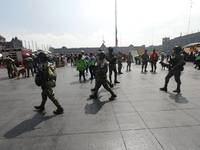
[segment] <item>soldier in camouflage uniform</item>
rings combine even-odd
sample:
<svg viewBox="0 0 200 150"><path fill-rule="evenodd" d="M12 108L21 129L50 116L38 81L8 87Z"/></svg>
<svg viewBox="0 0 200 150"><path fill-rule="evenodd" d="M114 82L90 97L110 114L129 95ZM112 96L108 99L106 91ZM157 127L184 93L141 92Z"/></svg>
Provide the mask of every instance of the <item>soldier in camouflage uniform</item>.
<svg viewBox="0 0 200 150"><path fill-rule="evenodd" d="M181 92L180 88L181 82L180 78L181 74L181 71L183 71L183 67L185 64L184 57L182 52L182 48L180 46L176 46L173 48L174 52L174 57L173 55L170 61L170 66L171 64L170 70L165 79L165 83L164 87L160 88L160 90L165 91L167 91L167 86L169 82L169 80L173 75L175 79L175 80L177 83L177 89L176 89L172 92L179 93Z"/></svg>
<svg viewBox="0 0 200 150"><path fill-rule="evenodd" d="M33 77L34 75L34 71L33 73L34 66L34 62L32 58L31 58L29 54L26 54L26 57L23 62L24 64L25 69L26 67L27 73L27 77L31 77L29 75L29 71L30 69Z"/></svg>
<svg viewBox="0 0 200 150"><path fill-rule="evenodd" d="M11 57L11 55L8 55L4 61L6 63L8 75L9 78L13 78L14 76L14 71L13 73L14 67L13 65L14 61Z"/></svg>
<svg viewBox="0 0 200 150"><path fill-rule="evenodd" d="M114 76L115 78L114 83L119 83L121 82L117 81L117 76L116 63L117 59L115 55L113 53L113 49L114 48L110 47L107 49L109 50L109 54L107 55L107 59L109 62L109 75L110 83L113 84L112 81L112 72L114 72Z"/></svg>
<svg viewBox="0 0 200 150"><path fill-rule="evenodd" d="M44 52L40 52L38 55L38 58L39 56L41 62L39 66L38 65L38 70L36 75L35 82L37 86L41 86L42 92L42 100L41 105L37 106L34 106L36 110L37 109L41 111L44 111L45 109L45 107L44 107L47 100L47 96L56 106L57 108L58 109L52 112L55 114L59 114L63 113L64 110L59 103L58 99L55 96L55 94L52 88L55 87L56 77L55 66L51 66L54 64L48 62L47 57L47 56Z"/></svg>
<svg viewBox="0 0 200 150"><path fill-rule="evenodd" d="M146 70L147 68L147 64L149 60L149 55L147 54L147 50L145 50L145 52L141 55L142 61L142 71L140 72L143 72L143 69L145 66L145 72L149 72Z"/></svg>
<svg viewBox="0 0 200 150"><path fill-rule="evenodd" d="M118 67L118 73L120 74L124 74L121 72L122 66L122 55L121 57L122 53L119 51L117 55Z"/></svg>
<svg viewBox="0 0 200 150"><path fill-rule="evenodd" d="M107 79L108 62L105 60L105 56L106 56L104 51L100 52L98 55L99 59L99 63L98 61L97 66L95 66L95 71L96 75L95 77L96 81L94 91L95 89L94 94L90 95L90 98L97 98L98 91L102 84L104 88L110 92L112 96L108 99L112 100L116 97L117 97L112 90L108 84Z"/></svg>

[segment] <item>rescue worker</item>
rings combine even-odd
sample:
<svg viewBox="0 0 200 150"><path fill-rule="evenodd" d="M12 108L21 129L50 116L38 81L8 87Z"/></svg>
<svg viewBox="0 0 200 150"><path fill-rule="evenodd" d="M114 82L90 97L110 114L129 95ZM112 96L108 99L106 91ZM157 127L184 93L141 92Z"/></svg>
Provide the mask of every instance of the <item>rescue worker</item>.
<svg viewBox="0 0 200 150"><path fill-rule="evenodd" d="M116 63L117 59L115 55L113 54L113 50L115 50L111 47L109 47L108 49L109 51L109 55L108 53L107 59L109 62L109 74L110 84L112 84L113 86L112 79L112 72L114 72L114 79L115 77L114 81L115 85L116 83L120 83L121 82L117 81L117 76Z"/></svg>
<svg viewBox="0 0 200 150"><path fill-rule="evenodd" d="M39 111L44 111L45 109L45 105L47 100L47 96L56 106L57 108L58 109L52 112L55 114L59 114L63 113L64 110L59 103L58 99L55 96L55 94L52 88L55 87L56 80L56 76L55 65L49 62L48 61L47 55L43 52L40 52L38 55L39 59L40 57L40 62L41 62L39 66L38 65L38 70L36 75L35 82L37 86L41 86L42 92L42 100L41 105L35 106L34 105L35 109L41 110Z"/></svg>
<svg viewBox="0 0 200 150"><path fill-rule="evenodd" d="M78 56L76 60L76 63L77 71L79 71L79 80L81 83L81 76L83 76L85 82L86 80L84 72L87 65L86 62L82 56L81 52L79 55L78 53Z"/></svg>
<svg viewBox="0 0 200 150"><path fill-rule="evenodd" d="M122 66L122 53L119 51L117 55L118 67L118 73L120 74L124 74L121 72Z"/></svg>
<svg viewBox="0 0 200 150"><path fill-rule="evenodd" d="M129 54L127 56L127 72L128 70L131 71L131 63L133 58L132 57L131 52L129 52Z"/></svg>
<svg viewBox="0 0 200 150"><path fill-rule="evenodd" d="M165 91L167 91L167 87L169 82L169 80L173 75L175 79L175 80L177 83L177 87L173 92L179 93L181 92L180 88L181 82L180 78L181 74L181 71L183 71L183 67L185 64L184 57L182 52L182 48L180 46L176 46L172 49L174 50L174 55L172 57L170 61L170 66L171 64L170 70L166 77L165 78L165 83L164 87L160 88L160 90Z"/></svg>
<svg viewBox="0 0 200 150"><path fill-rule="evenodd" d="M27 71L27 77L31 77L29 75L29 71L30 69L33 77L34 75L33 69L34 67L34 61L33 60L27 52L26 57L23 62L24 64L24 66Z"/></svg>
<svg viewBox="0 0 200 150"><path fill-rule="evenodd" d="M90 95L90 98L97 98L98 91L101 86L102 84L103 86L103 87L111 93L111 98L110 96L109 100L114 100L115 97L117 97L112 90L108 84L107 79L107 77L108 63L105 59L106 54L105 53L104 51L101 51L98 55L99 60L96 66L95 67L95 72L96 76L95 77L96 81L94 90L94 94Z"/></svg>
<svg viewBox="0 0 200 150"><path fill-rule="evenodd" d="M88 63L89 69L91 76L90 80L93 80L94 76L94 72L95 58L93 52L90 52L89 55Z"/></svg>
<svg viewBox="0 0 200 150"><path fill-rule="evenodd" d="M14 67L13 65L14 61L13 59L12 59L10 54L7 56L6 57L4 60L5 64L6 62L8 76L9 78L13 78L14 76L14 71L13 73Z"/></svg>
<svg viewBox="0 0 200 150"><path fill-rule="evenodd" d="M145 50L145 52L141 55L142 61L142 71L141 72L143 73L143 69L145 66L145 70L144 71L147 72L149 72L147 70L147 66L149 59L149 55L147 54L147 50Z"/></svg>
<svg viewBox="0 0 200 150"><path fill-rule="evenodd" d="M151 59L150 57L151 63L151 71L149 72L154 72L155 73L157 68L156 64L158 60L158 52L156 52L155 48L151 54ZM153 70L153 68L154 68L154 69Z"/></svg>

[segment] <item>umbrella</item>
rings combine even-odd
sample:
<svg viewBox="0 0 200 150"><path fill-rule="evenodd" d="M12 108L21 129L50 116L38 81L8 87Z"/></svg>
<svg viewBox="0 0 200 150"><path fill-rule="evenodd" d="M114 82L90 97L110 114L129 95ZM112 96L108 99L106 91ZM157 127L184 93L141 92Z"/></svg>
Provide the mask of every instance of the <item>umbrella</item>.
<svg viewBox="0 0 200 150"><path fill-rule="evenodd" d="M183 48L189 47L192 46L200 45L200 42L196 43L191 43L187 45L183 46Z"/></svg>

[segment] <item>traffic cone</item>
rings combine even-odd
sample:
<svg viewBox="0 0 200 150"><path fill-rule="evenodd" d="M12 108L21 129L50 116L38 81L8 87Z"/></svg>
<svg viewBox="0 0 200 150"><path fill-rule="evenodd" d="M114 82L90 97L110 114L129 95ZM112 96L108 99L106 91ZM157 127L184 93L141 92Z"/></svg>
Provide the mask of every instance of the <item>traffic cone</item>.
<svg viewBox="0 0 200 150"><path fill-rule="evenodd" d="M24 67L24 65L22 61L21 62L21 67Z"/></svg>

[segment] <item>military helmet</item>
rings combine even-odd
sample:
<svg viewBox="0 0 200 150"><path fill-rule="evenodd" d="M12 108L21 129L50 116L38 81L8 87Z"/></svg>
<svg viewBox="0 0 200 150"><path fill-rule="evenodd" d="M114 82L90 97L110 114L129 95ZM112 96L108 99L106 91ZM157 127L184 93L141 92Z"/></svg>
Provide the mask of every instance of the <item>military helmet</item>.
<svg viewBox="0 0 200 150"><path fill-rule="evenodd" d="M172 49L175 50L182 51L182 48L180 46L176 46Z"/></svg>
<svg viewBox="0 0 200 150"><path fill-rule="evenodd" d="M47 54L44 52L40 52L38 55L39 58L42 58L47 59Z"/></svg>
<svg viewBox="0 0 200 150"><path fill-rule="evenodd" d="M107 54L103 51L102 51L97 54L100 56L101 56L105 57L106 55Z"/></svg>
<svg viewBox="0 0 200 150"><path fill-rule="evenodd" d="M113 51L114 50L113 47L109 47L108 50L109 51Z"/></svg>

